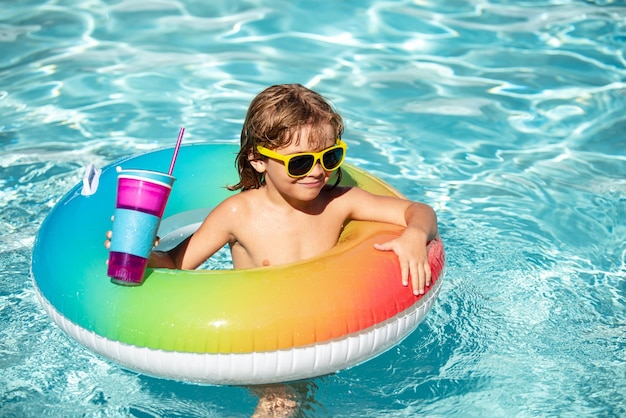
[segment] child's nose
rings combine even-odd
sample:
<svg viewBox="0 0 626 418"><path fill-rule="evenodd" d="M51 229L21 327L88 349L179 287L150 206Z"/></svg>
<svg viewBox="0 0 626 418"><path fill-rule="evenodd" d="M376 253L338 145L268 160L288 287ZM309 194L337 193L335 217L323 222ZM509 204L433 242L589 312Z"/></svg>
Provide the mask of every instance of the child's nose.
<svg viewBox="0 0 626 418"><path fill-rule="evenodd" d="M310 175L314 176L318 175L323 174L324 170L324 169L321 164L320 160L317 160L310 174Z"/></svg>

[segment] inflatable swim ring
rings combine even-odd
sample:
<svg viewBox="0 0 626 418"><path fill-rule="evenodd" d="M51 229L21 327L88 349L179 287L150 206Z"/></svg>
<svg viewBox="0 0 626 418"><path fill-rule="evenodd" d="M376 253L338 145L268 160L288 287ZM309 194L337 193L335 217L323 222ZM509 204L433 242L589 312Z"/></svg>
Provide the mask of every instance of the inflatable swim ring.
<svg viewBox="0 0 626 418"><path fill-rule="evenodd" d="M107 251L103 246L103 232L110 228L115 199L116 166L167 171L172 149L151 152L120 161L92 174L93 178L69 191L53 208L41 226L34 245L32 272L36 293L43 307L60 328L90 350L127 368L157 377L212 384L255 384L290 381L324 375L364 362L394 346L413 331L431 308L439 291L444 269L444 250L439 238L428 244L433 283L424 295L417 297L401 284L398 261L394 253L375 251L373 243L386 241L399 234L403 228L387 224L354 221L347 224L336 247L322 256L289 265L240 270L186 271L149 268L143 286L131 287L112 284L106 274ZM237 148L231 144L186 145L180 149L175 172L176 179L161 226L174 225L172 234L193 226L203 208L213 207L230 193L223 186L235 183L237 175L233 163ZM345 164L342 184L357 185L377 194L400 195L397 191L365 172Z"/></svg>

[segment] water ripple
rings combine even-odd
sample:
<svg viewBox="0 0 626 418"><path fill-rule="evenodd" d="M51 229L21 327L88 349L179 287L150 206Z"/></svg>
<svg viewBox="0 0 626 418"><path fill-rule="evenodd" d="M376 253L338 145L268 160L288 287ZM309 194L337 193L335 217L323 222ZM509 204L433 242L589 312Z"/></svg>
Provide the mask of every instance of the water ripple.
<svg viewBox="0 0 626 418"><path fill-rule="evenodd" d="M345 117L348 160L385 179L409 197L435 206L448 252L448 271L439 301L422 326L399 346L366 364L313 382L316 397L304 409L310 415L557 416L624 416L626 293L626 167L625 138L626 79L624 5L619 1L542 0L530 2L474 1L440 2L429 0L337 2L321 7L313 0L291 1L204 2L192 0L31 0L4 4L0 18L0 354L0 406L8 416L74 415L109 416L239 416L254 408L254 397L245 389L194 386L136 375L99 359L66 338L47 318L35 300L30 279L30 254L37 229L56 201L81 179L86 164L102 166L126 155L172 144L181 125L186 126L186 142L236 142L248 104L257 91L272 83L300 82L325 94ZM217 269L229 262L224 251L206 266Z"/></svg>

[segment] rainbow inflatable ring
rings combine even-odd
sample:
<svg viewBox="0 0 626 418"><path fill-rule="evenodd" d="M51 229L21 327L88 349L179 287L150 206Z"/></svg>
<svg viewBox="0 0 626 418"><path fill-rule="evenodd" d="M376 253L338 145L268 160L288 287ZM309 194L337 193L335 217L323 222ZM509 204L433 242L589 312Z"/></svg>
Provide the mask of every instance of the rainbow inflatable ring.
<svg viewBox="0 0 626 418"><path fill-rule="evenodd" d="M443 275L445 256L439 238L428 245L433 282L424 295L414 296L409 288L401 286L398 258L392 253L374 250L373 243L386 241L398 235L402 228L387 224L353 221L347 224L336 247L322 256L289 265L240 270L190 270L148 269L142 286L129 287L112 284L106 274L107 250L103 247L104 232L110 228L116 193L116 167L157 170L167 172L172 153L170 148L129 158L92 172L57 203L41 226L34 247L32 271L36 293L44 309L61 329L90 350L129 369L153 376L198 383L243 385L293 381L327 374L359 364L391 348L412 332L423 319L437 298ZM176 179L161 225L173 230L159 233L169 236L200 222L199 213L219 203L230 193L223 186L236 183L237 175L233 163L237 148L229 144L184 145L180 150L174 174ZM345 164L342 184L357 185L377 194L400 195L395 190L366 172Z"/></svg>

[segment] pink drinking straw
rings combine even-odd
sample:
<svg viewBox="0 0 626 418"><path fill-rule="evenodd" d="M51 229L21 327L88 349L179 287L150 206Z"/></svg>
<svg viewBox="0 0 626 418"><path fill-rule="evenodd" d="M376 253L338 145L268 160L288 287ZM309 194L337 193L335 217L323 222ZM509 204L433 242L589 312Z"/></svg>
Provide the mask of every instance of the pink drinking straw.
<svg viewBox="0 0 626 418"><path fill-rule="evenodd" d="M179 133L177 141L169 170L168 175L172 175L174 167L177 157L182 140L184 134L185 128L181 126Z"/></svg>

